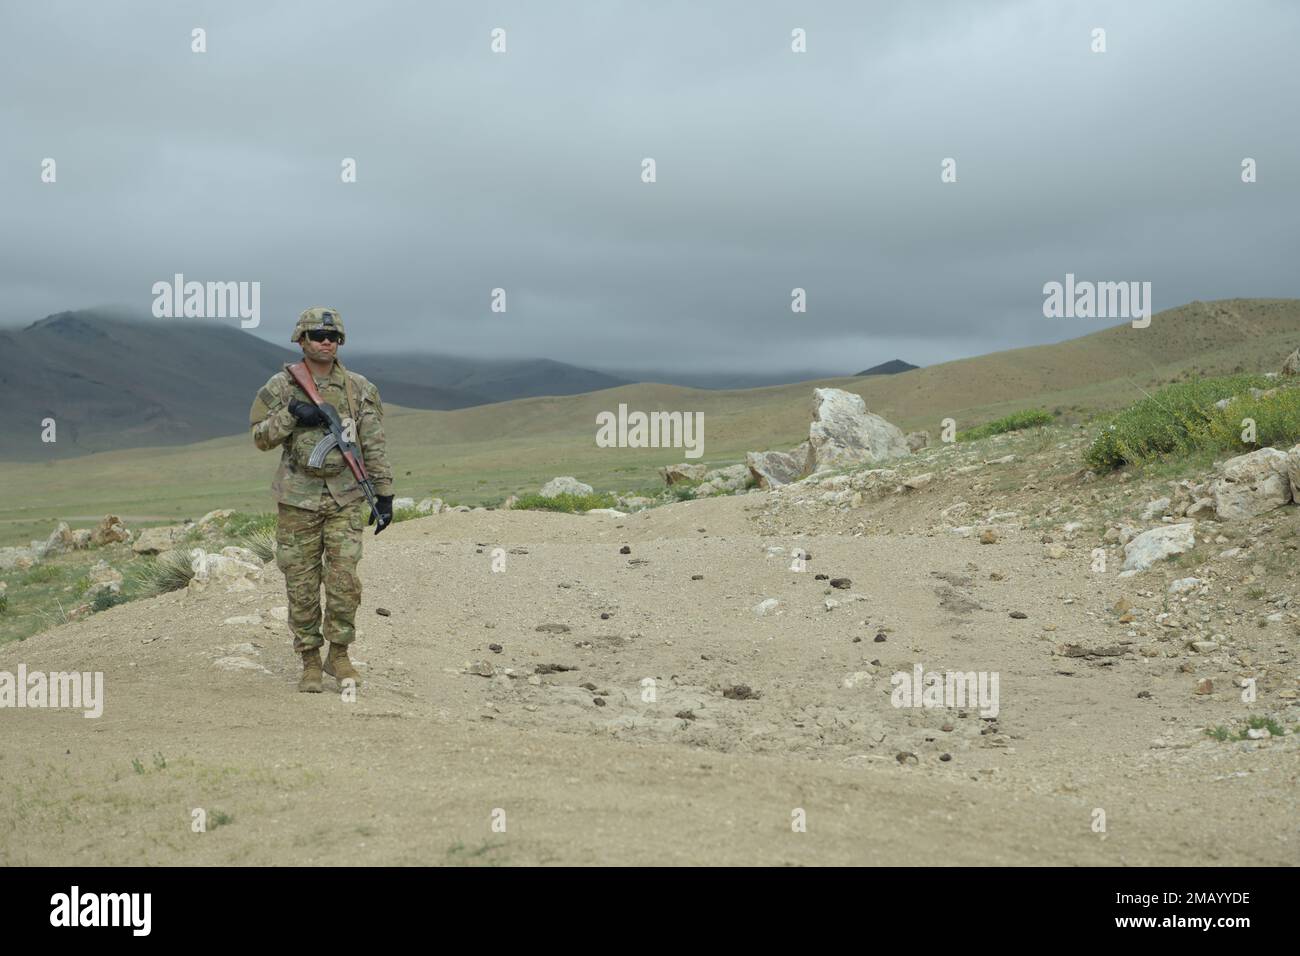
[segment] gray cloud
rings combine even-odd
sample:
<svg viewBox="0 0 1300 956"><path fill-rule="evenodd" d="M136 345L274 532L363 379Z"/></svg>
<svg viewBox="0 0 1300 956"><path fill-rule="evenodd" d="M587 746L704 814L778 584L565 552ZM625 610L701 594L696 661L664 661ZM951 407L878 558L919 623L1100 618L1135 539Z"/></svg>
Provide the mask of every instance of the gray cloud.
<svg viewBox="0 0 1300 956"><path fill-rule="evenodd" d="M147 315L152 282L172 277L262 281L262 337L283 342L299 309L332 303L350 320L350 347L555 358L595 366L852 371L897 356L920 364L1084 334L1110 322L1043 319L1041 285L1072 271L1081 278L1151 280L1157 310L1198 298L1300 295L1294 260L1300 171L1295 114L1300 84L1292 64L1300 10L1293 3L823 3L593 3L407 4L277 3L169 4L165 8L87 3L5 5L0 11L0 85L16 94L0 100L1 323L25 323L51 312L112 301ZM1259 183L1242 185L1238 166L1245 155L1259 161ZM789 312L792 287L808 289L809 314ZM359 183L338 182L343 157L358 159ZM509 312L488 311L489 289L507 289ZM958 183L939 183L939 161L957 158ZM506 28L509 53L490 53L489 30ZM209 53L189 52L193 26L208 30ZM789 52L791 28L807 29L809 53ZM57 159L59 183L39 182L39 161ZM659 182L640 183L640 160L655 157ZM1091 28L1106 28L1108 52L1089 52Z"/></svg>

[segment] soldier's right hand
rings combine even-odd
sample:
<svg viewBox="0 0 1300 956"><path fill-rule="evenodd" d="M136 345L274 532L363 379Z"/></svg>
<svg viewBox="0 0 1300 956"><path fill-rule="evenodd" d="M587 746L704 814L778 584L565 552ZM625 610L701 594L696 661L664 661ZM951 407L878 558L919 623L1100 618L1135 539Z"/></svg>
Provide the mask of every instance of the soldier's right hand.
<svg viewBox="0 0 1300 956"><path fill-rule="evenodd" d="M288 409L300 425L310 427L326 425L326 419L317 406L295 399L289 402Z"/></svg>

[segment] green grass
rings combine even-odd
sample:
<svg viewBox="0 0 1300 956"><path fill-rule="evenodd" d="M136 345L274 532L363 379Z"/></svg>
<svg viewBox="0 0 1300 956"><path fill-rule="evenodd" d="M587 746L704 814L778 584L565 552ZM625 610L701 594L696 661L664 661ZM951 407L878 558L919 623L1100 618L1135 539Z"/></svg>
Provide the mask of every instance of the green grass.
<svg viewBox="0 0 1300 956"><path fill-rule="evenodd" d="M277 521L277 512L269 512L251 513L245 512L236 512L226 519L212 522L217 525L226 536L237 539L250 537L257 534L267 532L274 533Z"/></svg>
<svg viewBox="0 0 1300 956"><path fill-rule="evenodd" d="M598 508L615 508L616 500L615 495L608 493L594 493L580 495L570 494L562 494L548 498L538 494L529 494L520 496L514 506L514 510L537 510L576 513Z"/></svg>
<svg viewBox="0 0 1300 956"><path fill-rule="evenodd" d="M1054 416L1044 409L1030 409L1011 414L968 430L958 432L957 438L959 442L972 441L1004 433L1054 424Z"/></svg>
<svg viewBox="0 0 1300 956"><path fill-rule="evenodd" d="M1251 388L1268 388L1275 383L1262 375L1243 374L1190 380L1162 388L1118 413L1105 423L1084 456L1085 462L1096 472L1107 472L1128 464L1142 463L1163 455L1188 455L1213 440L1209 426L1219 415L1213 404L1222 399L1245 393ZM1235 403L1231 414L1238 415Z"/></svg>
<svg viewBox="0 0 1300 956"><path fill-rule="evenodd" d="M1282 725L1274 719L1258 715L1254 715L1248 718L1244 727L1234 733L1228 726L1220 725L1205 730L1206 735L1220 742L1226 742L1230 740L1244 741L1250 739L1247 730L1268 729L1270 736L1278 737L1283 736L1286 732Z"/></svg>
<svg viewBox="0 0 1300 956"><path fill-rule="evenodd" d="M426 516L426 514L421 512L415 507L408 507L404 508L394 509L392 521L393 524Z"/></svg>
<svg viewBox="0 0 1300 956"><path fill-rule="evenodd" d="M25 571L20 580L21 585L29 585L54 582L62 579L64 572L60 566L49 564L38 564Z"/></svg>

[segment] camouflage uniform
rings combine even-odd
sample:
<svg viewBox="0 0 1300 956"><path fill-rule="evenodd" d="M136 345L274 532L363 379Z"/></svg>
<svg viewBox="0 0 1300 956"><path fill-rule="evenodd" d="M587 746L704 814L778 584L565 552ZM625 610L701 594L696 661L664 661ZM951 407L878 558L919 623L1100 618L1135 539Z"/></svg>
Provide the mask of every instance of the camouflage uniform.
<svg viewBox="0 0 1300 956"><path fill-rule="evenodd" d="M355 614L362 590L356 567L362 555L362 535L371 512L364 495L338 449L331 449L319 469L307 464L312 448L329 432L325 426L302 427L287 408L292 400L308 401L307 396L285 371L280 371L259 390L249 413L253 439L260 451L282 446L281 460L271 488L278 505L276 565L285 573L291 629L296 653L320 647L323 642L346 646L355 638ZM392 476L386 453L381 401L377 388L361 375L346 370L337 359L327 378L313 376L322 400L334 406L346 425L355 414L356 443L360 446L366 470L374 483L376 495L392 495ZM336 311L316 308L303 312L291 338L296 343L305 331L329 327L344 333ZM322 571L326 597L323 634L320 593Z"/></svg>

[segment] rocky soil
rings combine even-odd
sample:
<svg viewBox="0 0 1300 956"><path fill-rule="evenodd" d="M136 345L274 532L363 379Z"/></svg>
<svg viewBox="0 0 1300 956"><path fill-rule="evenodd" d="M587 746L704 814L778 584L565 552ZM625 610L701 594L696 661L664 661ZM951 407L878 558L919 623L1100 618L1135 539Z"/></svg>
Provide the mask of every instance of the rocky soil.
<svg viewBox="0 0 1300 956"><path fill-rule="evenodd" d="M924 449L887 469L847 470L761 491L683 502L623 516L504 511L444 512L401 523L366 543L356 659L365 681L356 694L295 694L298 667L284 620L283 580L273 562L154 599L122 605L0 649L0 670L103 671L106 702L98 720L67 710L0 708L0 864L540 863L691 864L1294 864L1299 860L1296 559L1300 508L1292 504L1229 522L1187 513L1212 473L1180 482L1094 477L1079 469L1083 432L1056 430ZM998 674L997 716L977 706L895 707L893 676L920 664L924 671ZM1132 543L1145 531L1191 522L1192 547L1121 577ZM194 810L207 811L207 832L193 832Z"/></svg>

